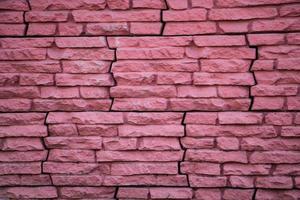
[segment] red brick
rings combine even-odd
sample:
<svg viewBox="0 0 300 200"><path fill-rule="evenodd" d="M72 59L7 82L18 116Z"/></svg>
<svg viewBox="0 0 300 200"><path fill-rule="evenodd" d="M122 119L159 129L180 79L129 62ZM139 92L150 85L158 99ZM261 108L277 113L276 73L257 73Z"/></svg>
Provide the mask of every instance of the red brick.
<svg viewBox="0 0 300 200"><path fill-rule="evenodd" d="M135 8L146 8L161 9L165 9L166 7L165 1L163 0L132 0L132 7Z"/></svg>
<svg viewBox="0 0 300 200"><path fill-rule="evenodd" d="M71 12L76 22L120 22L141 21L146 21L144 22L151 21L160 21L160 12L155 10L140 10L120 11L107 11L109 10L101 11L92 11L76 10Z"/></svg>
<svg viewBox="0 0 300 200"><path fill-rule="evenodd" d="M214 9L210 10L209 15L209 19L214 20L244 20L251 19L268 18L272 18L276 16L277 16L277 12L276 8L266 8L262 7L258 8L257 7L255 8L242 8Z"/></svg>
<svg viewBox="0 0 300 200"><path fill-rule="evenodd" d="M105 198L114 198L115 188L111 187L63 187L61 188L60 189L60 196L63 198Z"/></svg>
<svg viewBox="0 0 300 200"><path fill-rule="evenodd" d="M180 21L178 22L185 21L190 21L188 22L195 21L205 21L206 19L207 12L205 9L201 9L197 8L196 9L192 9L180 11L169 10L163 11L163 21L167 21L165 22L172 21Z"/></svg>
<svg viewBox="0 0 300 200"><path fill-rule="evenodd" d="M186 35L203 34L214 33L217 31L216 28L216 24L213 22L171 22L167 22L164 29L163 35Z"/></svg>
<svg viewBox="0 0 300 200"><path fill-rule="evenodd" d="M126 125L122 125L124 126L119 126L118 129L119 136L126 137L132 137L151 136L175 136L173 137L183 136L184 134L184 127L180 125L146 125L142 126Z"/></svg>
<svg viewBox="0 0 300 200"><path fill-rule="evenodd" d="M97 154L97 161L99 162L103 162L124 161L151 161L156 162L163 161L161 162L174 161L178 161L182 160L183 152L179 151L128 151L98 151Z"/></svg>
<svg viewBox="0 0 300 200"><path fill-rule="evenodd" d="M101 149L102 147L102 140L100 137L96 137L94 136L92 137L46 137L45 140L45 144L48 148L67 149Z"/></svg>
<svg viewBox="0 0 300 200"><path fill-rule="evenodd" d="M211 125L188 125L186 128L187 134L188 136L201 137L208 136L206 137L223 136L232 136L239 137L254 136L264 138L276 137L277 133L273 126L251 125L225 125L221 126Z"/></svg>
<svg viewBox="0 0 300 200"><path fill-rule="evenodd" d="M25 21L28 22L62 22L67 21L68 16L68 12L58 11L30 11L25 13Z"/></svg>
<svg viewBox="0 0 300 200"><path fill-rule="evenodd" d="M138 35L151 34L155 35L159 35L161 31L162 25L162 23L156 22L135 22L137 23L132 22L131 24L130 22L130 33Z"/></svg>
<svg viewBox="0 0 300 200"><path fill-rule="evenodd" d="M260 113L256 113L238 112L220 112L218 115L219 123L222 124L261 124L263 119L263 115Z"/></svg>
<svg viewBox="0 0 300 200"><path fill-rule="evenodd" d="M141 163L133 162L129 162L131 163L116 163L112 164L111 169L111 175L128 175L149 174L166 174L164 175L171 174L177 174L178 171L177 166L178 166L176 162L171 163L149 163L145 162Z"/></svg>
<svg viewBox="0 0 300 200"><path fill-rule="evenodd" d="M150 188L150 193L151 199L191 199L193 195L192 189L190 188Z"/></svg>
<svg viewBox="0 0 300 200"><path fill-rule="evenodd" d="M106 46L106 42L104 37L79 37L81 38L73 37L56 37L55 40L57 47L61 48L72 47L79 48L98 47L104 47Z"/></svg>

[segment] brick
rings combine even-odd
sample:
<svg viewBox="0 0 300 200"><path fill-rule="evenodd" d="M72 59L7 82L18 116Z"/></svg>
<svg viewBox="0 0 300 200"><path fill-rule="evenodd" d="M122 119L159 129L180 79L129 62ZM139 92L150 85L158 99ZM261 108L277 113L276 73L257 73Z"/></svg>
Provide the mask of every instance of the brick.
<svg viewBox="0 0 300 200"><path fill-rule="evenodd" d="M32 162L30 163L0 163L0 173L1 175L10 174L40 174L41 172L41 163L39 162ZM9 160L9 162L12 162L14 160Z"/></svg>
<svg viewBox="0 0 300 200"><path fill-rule="evenodd" d="M86 75L78 74L56 74L55 81L56 79L56 85L61 86L112 86L113 84L113 80L110 74L84 74Z"/></svg>
<svg viewBox="0 0 300 200"><path fill-rule="evenodd" d="M30 0L30 3L32 10L64 10L83 9L91 10L104 9L106 5L106 4L104 0L99 0L91 1L87 2L83 0L77 0L70 2L62 0L49 1L45 0Z"/></svg>
<svg viewBox="0 0 300 200"><path fill-rule="evenodd" d="M182 159L183 153L184 152L178 151L143 151L145 152L139 151L99 151L95 154L97 154L97 161L99 162L103 162L124 161L141 161L145 162L149 161L158 162L163 161L161 162L174 161L178 161Z"/></svg>
<svg viewBox="0 0 300 200"><path fill-rule="evenodd" d="M135 8L146 8L161 9L165 9L166 7L165 1L163 0L133 0L132 3L132 7Z"/></svg>
<svg viewBox="0 0 300 200"><path fill-rule="evenodd" d="M205 59L200 61L201 65L201 71L206 72L245 72L249 71L250 65L250 61L245 60L233 59Z"/></svg>
<svg viewBox="0 0 300 200"><path fill-rule="evenodd" d="M186 35L203 34L214 33L217 31L216 28L216 24L213 22L177 22L167 22L164 29L163 35Z"/></svg>
<svg viewBox="0 0 300 200"><path fill-rule="evenodd" d="M130 163L116 163L112 164L111 171L111 175L129 175L148 174L177 174L178 171L176 162L172 163L149 163L145 162L141 163L132 162Z"/></svg>
<svg viewBox="0 0 300 200"><path fill-rule="evenodd" d="M299 16L299 14L300 8L298 4L292 4L290 5L286 5L282 6L279 10L280 16L291 17L296 16L294 17Z"/></svg>
<svg viewBox="0 0 300 200"><path fill-rule="evenodd" d="M299 73L296 71L292 72L288 71L283 71L277 72L279 71L275 71L271 72L255 72L255 76L258 84L262 84L273 85L276 83L277 85L280 84L297 84L300 82Z"/></svg>
<svg viewBox="0 0 300 200"><path fill-rule="evenodd" d="M37 111L94 111L98 110L98 111L102 110L105 111L109 110L111 104L111 100L107 99L107 100L103 99L98 100L72 99L37 99L33 101L32 106L32 110Z"/></svg>
<svg viewBox="0 0 300 200"><path fill-rule="evenodd" d="M248 32L249 30L249 24L251 24L247 21L226 21L224 22L222 21L218 23L221 30L222 31L225 33L241 33Z"/></svg>
<svg viewBox="0 0 300 200"><path fill-rule="evenodd" d="M0 2L0 9L16 10L25 11L29 10L29 8L28 4L26 0L5 0Z"/></svg>
<svg viewBox="0 0 300 200"><path fill-rule="evenodd" d="M284 126L283 128L282 126L281 135L281 136L286 137L298 137L300 134L300 127L298 126Z"/></svg>
<svg viewBox="0 0 300 200"><path fill-rule="evenodd" d="M75 60L79 59L86 60L92 60L96 59L107 60L113 60L114 56L114 52L112 50L104 48L100 48L96 50L94 49L87 49L81 48L83 49L78 48L74 49L68 49L50 48L52 49L48 49L47 54L49 57L50 58L56 60L64 59L69 60Z"/></svg>
<svg viewBox="0 0 300 200"><path fill-rule="evenodd" d="M300 55L298 51L298 46L291 46L293 45L287 46L283 45L281 46L276 46L276 48L272 47L273 46L260 47L259 50L259 57L261 58L268 59L287 58L291 58L296 57Z"/></svg>
<svg viewBox="0 0 300 200"><path fill-rule="evenodd" d="M58 26L58 34L61 36L78 36L82 33L83 29L83 25L81 24L69 22L65 23L59 23Z"/></svg>
<svg viewBox="0 0 300 200"><path fill-rule="evenodd" d="M42 60L46 58L46 49L29 48L25 49L27 48L23 49L1 49L0 54L1 59L0 60L38 60Z"/></svg>
<svg viewBox="0 0 300 200"><path fill-rule="evenodd" d="M116 98L118 99L114 99L112 110L125 111L163 111L167 109L167 100L163 98Z"/></svg>
<svg viewBox="0 0 300 200"><path fill-rule="evenodd" d="M122 124L123 120L122 113L118 113L116 112L112 113L102 112L50 112L47 118L46 122L50 124L70 123L83 124Z"/></svg>
<svg viewBox="0 0 300 200"><path fill-rule="evenodd" d="M264 5L275 4L275 5L279 4L295 2L295 0L275 0L277 1L271 0L264 0L257 2L258 1L245 0L241 0L237 1L233 0L225 0L218 2L217 5L223 7L242 7L253 6Z"/></svg>
<svg viewBox="0 0 300 200"><path fill-rule="evenodd" d="M280 139L277 138L265 140L257 138L243 138L241 142L241 148L245 150L299 150L300 148L299 141L295 139L284 139L280 138Z"/></svg>
<svg viewBox="0 0 300 200"><path fill-rule="evenodd" d="M253 188L254 186L254 177L250 176L230 176L229 181L232 187L247 188Z"/></svg>
<svg viewBox="0 0 300 200"><path fill-rule="evenodd" d="M238 150L239 148L239 140L237 138L223 137L218 137L217 140L217 147L223 150Z"/></svg>
<svg viewBox="0 0 300 200"><path fill-rule="evenodd" d="M299 39L300 40L299 36L300 36L298 33L288 33L286 36L288 44L299 44L300 43Z"/></svg>
<svg viewBox="0 0 300 200"><path fill-rule="evenodd" d="M263 138L267 138L276 137L277 133L273 126L251 125L225 125L221 126L211 125L188 125L186 128L187 134L188 136L201 137L208 136L206 137L223 136L232 136L239 137L254 136Z"/></svg>
<svg viewBox="0 0 300 200"><path fill-rule="evenodd" d="M299 161L299 153L294 151L266 151L262 152L255 152L251 155L249 160L251 164L252 163L288 163L286 164L298 163Z"/></svg>
<svg viewBox="0 0 300 200"><path fill-rule="evenodd" d="M251 48L245 47L188 47L186 50L187 57L191 58L195 58L224 59L229 59L233 58L240 59L254 59L255 57L255 50Z"/></svg>
<svg viewBox="0 0 300 200"><path fill-rule="evenodd" d="M178 48L172 47L165 47L161 48L143 48L139 49L129 48L123 48L117 49L116 55L117 53L117 59L123 60L136 59L166 59L177 58L175 59L183 58L184 56L184 49L179 47Z"/></svg>
<svg viewBox="0 0 300 200"><path fill-rule="evenodd" d="M65 162L95 162L95 155L94 151L90 150L71 150L52 149L49 153L48 161Z"/></svg>
<svg viewBox="0 0 300 200"><path fill-rule="evenodd" d="M277 45L284 44L285 42L284 35L282 34L248 34L247 37L250 45L262 46L267 45Z"/></svg>
<svg viewBox="0 0 300 200"><path fill-rule="evenodd" d="M279 110L283 108L284 104L284 99L280 97L255 97L254 99L253 108L251 109L256 110Z"/></svg>
<svg viewBox="0 0 300 200"><path fill-rule="evenodd" d="M218 164L213 163L209 163L187 162L182 162L180 165L180 169L181 173L188 174L195 174L212 175L220 175L220 165Z"/></svg>
<svg viewBox="0 0 300 200"><path fill-rule="evenodd" d="M209 19L214 20L244 20L251 19L268 18L272 18L276 16L277 16L277 10L274 8L267 8L261 7L259 8L236 8L218 9L214 9L210 10L209 15Z"/></svg>
<svg viewBox="0 0 300 200"><path fill-rule="evenodd" d="M220 125L221 124L261 124L263 119L263 115L260 113L256 113L238 112L221 112L223 113L218 113L218 117Z"/></svg>
<svg viewBox="0 0 300 200"><path fill-rule="evenodd" d="M62 48L79 48L98 47L106 47L106 42L104 37L79 37L81 38L73 37L56 37L55 40L57 47Z"/></svg>
<svg viewBox="0 0 300 200"><path fill-rule="evenodd" d="M275 169L274 174L275 175L299 175L300 171L299 172L300 168L300 165L298 164L278 164Z"/></svg>
<svg viewBox="0 0 300 200"><path fill-rule="evenodd" d="M139 140L138 149L141 150L179 150L181 149L179 141L177 138L158 137L144 137L140 139Z"/></svg>
<svg viewBox="0 0 300 200"><path fill-rule="evenodd" d="M246 44L246 41L244 36L228 36L218 35L216 36L193 36L194 43L198 46L200 47L204 46L242 46ZM226 60L223 61L226 62Z"/></svg>
<svg viewBox="0 0 300 200"><path fill-rule="evenodd" d="M25 99L9 99L9 101L6 100L8 99L0 99L0 111L4 112L25 111L29 111L31 107L31 100Z"/></svg>
<svg viewBox="0 0 300 200"><path fill-rule="evenodd" d="M256 180L256 186L262 188L268 188L289 189L293 187L292 179L289 177L278 177L274 176L272 177L258 177Z"/></svg>
<svg viewBox="0 0 300 200"><path fill-rule="evenodd" d="M120 187L118 191L117 196L119 198L145 198L145 199L147 198L149 193L149 189L148 188L132 187Z"/></svg>
<svg viewBox="0 0 300 200"><path fill-rule="evenodd" d="M137 85L135 86L142 85L154 85L154 84L156 81L157 74L152 72L144 73L139 72L133 73L125 73L121 72L123 73L113 73L115 81L116 79L117 85Z"/></svg>
<svg viewBox="0 0 300 200"><path fill-rule="evenodd" d="M116 138L103 138L103 146L105 150L133 150L137 149L137 139L133 138L120 138L114 137Z"/></svg>
<svg viewBox="0 0 300 200"><path fill-rule="evenodd" d="M106 73L109 71L110 63L111 62L103 61L62 61L62 63L63 71L66 73Z"/></svg>
<svg viewBox="0 0 300 200"><path fill-rule="evenodd" d="M152 199L191 199L193 195L192 189L190 188L150 188L150 195Z"/></svg>
<svg viewBox="0 0 300 200"><path fill-rule="evenodd" d="M186 9L188 8L188 1L186 0L167 0L167 4L169 8L177 10Z"/></svg>
<svg viewBox="0 0 300 200"><path fill-rule="evenodd" d="M30 11L25 13L25 21L28 22L62 22L67 21L68 16L68 12L56 11Z"/></svg>
<svg viewBox="0 0 300 200"><path fill-rule="evenodd" d="M172 86L116 86L110 88L110 93L111 97L118 97L120 98L125 97L129 98L129 97L133 98L146 97L166 97L164 98L171 97L176 97L176 87Z"/></svg>
<svg viewBox="0 0 300 200"><path fill-rule="evenodd" d="M299 69L300 59L294 58L290 58L292 59L278 59L277 65L277 69L282 70L295 70Z"/></svg>
<svg viewBox="0 0 300 200"><path fill-rule="evenodd" d="M173 137L183 136L184 134L184 127L180 125L146 125L142 126L126 125L121 125L123 126L119 126L118 129L119 136L126 137L132 137L151 136L175 136Z"/></svg>
<svg viewBox="0 0 300 200"><path fill-rule="evenodd" d="M249 85L254 85L254 79L252 74L250 73L225 73L227 74L219 73L209 73L201 72L197 72L193 74L194 84L197 85L238 85L242 86Z"/></svg>
<svg viewBox="0 0 300 200"><path fill-rule="evenodd" d="M226 187L226 177L220 176L213 176L209 177L193 175L190 175L189 178L191 186L192 187L205 187L203 188L210 187Z"/></svg>
<svg viewBox="0 0 300 200"><path fill-rule="evenodd" d="M207 11L204 9L198 8L194 8L196 9L192 9L180 11L169 10L163 11L163 21L167 21L165 22L172 21L193 21L205 21L206 19Z"/></svg>
<svg viewBox="0 0 300 200"><path fill-rule="evenodd" d="M23 23L23 13L21 12L14 12L6 11L2 11L0 14L0 23Z"/></svg>
<svg viewBox="0 0 300 200"><path fill-rule="evenodd" d="M251 68L251 71L272 71L274 68L275 64L273 60L255 60Z"/></svg>
<svg viewBox="0 0 300 200"><path fill-rule="evenodd" d="M78 133L76 125L72 124L58 124L56 125L48 125L48 129L50 136L74 136L78 135Z"/></svg>
<svg viewBox="0 0 300 200"><path fill-rule="evenodd" d="M300 194L299 190L269 190L259 189L257 192L256 197L258 200L262 200L267 198L270 199L278 199L286 198L297 199Z"/></svg>
<svg viewBox="0 0 300 200"><path fill-rule="evenodd" d="M0 178L1 186L22 186L35 186L50 185L51 183L50 176L48 175L2 175Z"/></svg>
<svg viewBox="0 0 300 200"><path fill-rule="evenodd" d="M32 73L23 73L25 74L21 74L20 79L20 85L25 86L45 85L54 85L54 78L52 74Z"/></svg>
<svg viewBox="0 0 300 200"><path fill-rule="evenodd" d="M288 110L299 110L300 108L300 98L298 97L288 97L287 100L287 104Z"/></svg>
<svg viewBox="0 0 300 200"><path fill-rule="evenodd" d="M45 161L47 157L47 151L30 151L20 152L16 151L12 152L6 151L2 151L0 154L0 161L2 162L28 162L41 161ZM19 172L15 172L12 174L16 174ZM2 163L4 164L6 163ZM21 171L20 173L22 173ZM8 169L9 171L9 168Z"/></svg>
<svg viewBox="0 0 300 200"><path fill-rule="evenodd" d="M154 37L143 36L141 37L108 37L108 43L111 48L126 47L143 47L147 48L158 47L165 47L176 46L174 47L187 46L192 41L192 37L188 36L172 37L173 36L167 37L169 36L164 37L160 36ZM170 61L169 62L168 60L163 62L167 63L176 63L176 61ZM157 64L159 63L156 61L147 61L147 63L157 62L155 63ZM131 63L136 62L140 62L142 65L141 61L130 61ZM117 61L122 63L126 63L128 62L122 61ZM192 60L189 61L192 62Z"/></svg>
<svg viewBox="0 0 300 200"><path fill-rule="evenodd" d="M111 187L64 187L60 188L60 196L64 198L113 198L114 196L115 188Z"/></svg>
<svg viewBox="0 0 300 200"><path fill-rule="evenodd" d="M212 8L214 4L213 1L214 0L200 0L202 1L196 0L192 0L191 3L192 3L192 7L199 7L208 8Z"/></svg>
<svg viewBox="0 0 300 200"><path fill-rule="evenodd" d="M82 10L74 10L76 11L72 11L72 15L74 18L75 22L120 22L141 21L145 21L143 22L152 21L160 21L160 15L159 11L153 10L140 10L120 11L107 11L109 10L103 11L87 11L89 12Z"/></svg>
<svg viewBox="0 0 300 200"><path fill-rule="evenodd" d="M79 98L79 92L78 88L70 87L42 87L41 90L41 97L44 98Z"/></svg>
<svg viewBox="0 0 300 200"><path fill-rule="evenodd" d="M214 139L210 138L202 138L204 139L198 138L188 137L184 137L180 139L183 147L187 148L198 149L210 149L214 148L215 144L214 143Z"/></svg>
<svg viewBox="0 0 300 200"><path fill-rule="evenodd" d="M115 23L88 23L86 26L86 31L87 35L127 35L130 33L129 29L129 25L125 22L117 23L117 22Z"/></svg>
<svg viewBox="0 0 300 200"><path fill-rule="evenodd" d="M254 193L254 190L247 189L249 190L241 189L227 189L224 191L223 198L223 199L228 200L236 198L237 196L242 197L240 198L247 200L245 199L251 200Z"/></svg>
<svg viewBox="0 0 300 200"><path fill-rule="evenodd" d="M202 189L200 188L195 190L195 197L198 199L204 200L208 200L221 199L221 190L219 189L204 188Z"/></svg>
<svg viewBox="0 0 300 200"><path fill-rule="evenodd" d="M265 122L266 124L279 125L291 125L292 123L292 113L276 112L272 112L274 113L267 113L265 117Z"/></svg>
<svg viewBox="0 0 300 200"><path fill-rule="evenodd" d="M159 35L161 31L162 27L162 23L156 22L134 22L130 23L130 32L131 34L142 35L151 34L155 35Z"/></svg>
<svg viewBox="0 0 300 200"><path fill-rule="evenodd" d="M23 73L21 72L28 73L52 73L61 72L61 68L60 67L59 62L53 61L14 61L10 62L4 61L2 62L0 62L0 72L5 73ZM35 41L30 41L33 42L37 42Z"/></svg>
<svg viewBox="0 0 300 200"><path fill-rule="evenodd" d="M40 124L40 125L44 124L45 119L46 115L45 113L0 113L0 125L25 125L36 124Z"/></svg>
<svg viewBox="0 0 300 200"><path fill-rule="evenodd" d="M23 199L42 198L56 198L58 197L57 190L55 187L49 186L45 186L43 187L36 187L32 188L28 187L13 187L3 188L3 190L1 193L4 198L10 198Z"/></svg>
<svg viewBox="0 0 300 200"><path fill-rule="evenodd" d="M214 111L235 110L244 110L242 111L248 110L250 103L248 99L228 99L212 98L204 99L198 98L200 99L180 98L170 99L170 106L169 110L180 111Z"/></svg>
<svg viewBox="0 0 300 200"><path fill-rule="evenodd" d="M167 73L158 73L157 76L157 84L162 85L168 84L166 85L173 84L191 84L192 82L192 74L190 73L186 73L171 72Z"/></svg>
<svg viewBox="0 0 300 200"><path fill-rule="evenodd" d="M178 94L177 95L178 97L193 98L210 97L217 97L217 92L216 87L205 87L199 86L201 87L189 86L178 86L177 89Z"/></svg>
<svg viewBox="0 0 300 200"><path fill-rule="evenodd" d="M47 136L47 130L46 126L40 125L21 125L15 126L17 125L14 125L10 126L2 126L0 132L0 137L40 137Z"/></svg>
<svg viewBox="0 0 300 200"><path fill-rule="evenodd" d="M34 36L50 36L55 35L57 26L56 25L55 23L29 23L28 29L27 31L27 35Z"/></svg>
<svg viewBox="0 0 300 200"><path fill-rule="evenodd" d="M67 149L102 149L102 139L99 137L92 136L90 137L49 137L45 138L45 144L48 148Z"/></svg>
<svg viewBox="0 0 300 200"><path fill-rule="evenodd" d="M116 136L118 133L117 127L113 125L77 125L77 130L78 128L79 135L86 136Z"/></svg>
<svg viewBox="0 0 300 200"><path fill-rule="evenodd" d="M25 31L25 25L23 24L1 24L0 29L0 35L3 36L23 36ZM5 0L7 1L9 0Z"/></svg>
<svg viewBox="0 0 300 200"><path fill-rule="evenodd" d="M103 182L104 177L101 175L71 175L73 176L67 175L52 175L53 184L59 186L101 186ZM103 167L104 169L104 166Z"/></svg>
<svg viewBox="0 0 300 200"><path fill-rule="evenodd" d="M271 169L271 165L250 165L252 166L245 164L224 164L224 174L227 175L267 175L269 174Z"/></svg>
<svg viewBox="0 0 300 200"><path fill-rule="evenodd" d="M210 112L202 112L204 113L196 112L188 112L185 117L184 122L186 124L216 124L216 123L217 117L218 119L217 113Z"/></svg>
<svg viewBox="0 0 300 200"><path fill-rule="evenodd" d="M194 150L188 149L186 153L186 157L185 160L192 161L202 161L222 163L231 162L247 163L247 161L246 152L240 151L228 151L210 150Z"/></svg>
<svg viewBox="0 0 300 200"><path fill-rule="evenodd" d="M0 94L1 98L31 98L38 98L40 97L40 93L37 87L3 87L1 88L0 89Z"/></svg>
<svg viewBox="0 0 300 200"><path fill-rule="evenodd" d="M68 175L77 174L86 174L91 172L97 168L98 166L98 164L92 163L73 163L51 162L48 161L43 163L43 173L60 174L70 174Z"/></svg>
<svg viewBox="0 0 300 200"><path fill-rule="evenodd" d="M88 87L80 87L79 89L81 97L86 98L109 98L109 93L108 88L104 87L90 87L86 86Z"/></svg>
<svg viewBox="0 0 300 200"><path fill-rule="evenodd" d="M20 138L7 138L3 139L2 143L1 150L6 151L22 151L39 150L43 150L44 148L42 143L40 139L38 138L24 138L18 137Z"/></svg>
<svg viewBox="0 0 300 200"><path fill-rule="evenodd" d="M217 88L219 96L223 98L248 98L249 96L249 89L248 87L240 86L218 86Z"/></svg>
<svg viewBox="0 0 300 200"><path fill-rule="evenodd" d="M163 113L159 112L143 113L138 113L132 112L126 114L126 123L136 125L158 124L164 124L162 125L171 124L181 124L182 119L183 115L182 113L165 112ZM0 114L0 118L1 120L1 116Z"/></svg>
<svg viewBox="0 0 300 200"><path fill-rule="evenodd" d="M130 4L129 0L108 0L106 1L109 8L110 9L115 10L113 9L120 10L125 10L129 9L130 5Z"/></svg>
<svg viewBox="0 0 300 200"><path fill-rule="evenodd" d="M299 20L296 18L291 18L287 19L277 18L279 19L260 20L255 20L252 24L252 29L251 27L252 32L256 32L275 31L295 31L300 29L299 24Z"/></svg>
<svg viewBox="0 0 300 200"><path fill-rule="evenodd" d="M292 96L297 95L298 91L298 86L296 85L278 85L274 86L266 85L256 85L252 87L251 88L251 95L254 96Z"/></svg>

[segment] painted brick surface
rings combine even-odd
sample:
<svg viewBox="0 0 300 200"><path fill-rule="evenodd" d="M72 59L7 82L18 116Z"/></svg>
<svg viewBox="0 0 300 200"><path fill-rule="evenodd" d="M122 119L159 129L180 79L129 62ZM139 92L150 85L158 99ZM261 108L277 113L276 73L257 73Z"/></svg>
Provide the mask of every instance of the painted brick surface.
<svg viewBox="0 0 300 200"><path fill-rule="evenodd" d="M300 59L300 5L298 0L72 0L1 0L0 8L0 199L190 199L213 200L253 199L260 200L300 200Z"/></svg>

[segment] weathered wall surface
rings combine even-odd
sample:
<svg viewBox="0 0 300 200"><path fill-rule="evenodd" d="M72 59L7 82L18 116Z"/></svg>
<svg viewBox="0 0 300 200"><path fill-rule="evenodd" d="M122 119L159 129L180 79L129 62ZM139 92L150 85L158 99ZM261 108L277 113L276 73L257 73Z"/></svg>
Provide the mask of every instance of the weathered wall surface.
<svg viewBox="0 0 300 200"><path fill-rule="evenodd" d="M26 0L1 0L0 6L0 198L119 199L180 199L227 200L232 199L281 200L300 199L300 98L299 94L300 74L300 0Z"/></svg>

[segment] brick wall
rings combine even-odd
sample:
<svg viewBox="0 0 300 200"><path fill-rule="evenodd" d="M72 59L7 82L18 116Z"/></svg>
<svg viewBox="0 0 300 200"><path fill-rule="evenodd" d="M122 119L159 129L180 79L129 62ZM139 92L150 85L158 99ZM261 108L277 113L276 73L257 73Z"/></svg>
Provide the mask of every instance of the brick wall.
<svg viewBox="0 0 300 200"><path fill-rule="evenodd" d="M300 199L300 40L300 0L26 0L0 0L0 7L0 199L5 198L114 199L158 199L249 200L295 200Z"/></svg>

